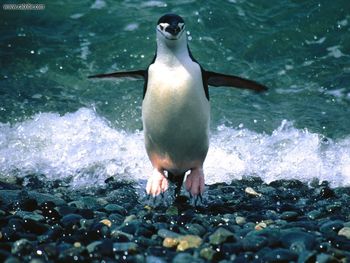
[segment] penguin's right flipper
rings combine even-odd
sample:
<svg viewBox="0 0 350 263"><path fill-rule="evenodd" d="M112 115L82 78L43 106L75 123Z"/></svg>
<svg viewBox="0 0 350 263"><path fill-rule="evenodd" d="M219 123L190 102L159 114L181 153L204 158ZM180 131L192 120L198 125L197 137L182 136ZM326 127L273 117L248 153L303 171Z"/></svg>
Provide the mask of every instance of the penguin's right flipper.
<svg viewBox="0 0 350 263"><path fill-rule="evenodd" d="M146 79L147 75L147 71L145 70L136 70L138 71L133 71L117 72L104 74L100 74L89 76L87 77L90 78L122 78L141 79Z"/></svg>

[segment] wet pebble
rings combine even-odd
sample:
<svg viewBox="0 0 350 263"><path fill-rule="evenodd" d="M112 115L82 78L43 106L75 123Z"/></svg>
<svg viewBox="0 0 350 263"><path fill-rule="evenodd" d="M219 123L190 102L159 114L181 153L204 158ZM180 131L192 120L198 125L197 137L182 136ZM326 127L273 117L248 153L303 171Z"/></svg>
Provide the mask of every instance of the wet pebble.
<svg viewBox="0 0 350 263"><path fill-rule="evenodd" d="M310 187L298 181L280 180L267 185L260 180L254 179L235 180L230 184L221 183L208 186L206 196L200 205L194 206L189 197L182 195L176 201L160 202L156 205L151 205L138 196L130 184L124 185L114 180L109 182L104 189L98 189L94 192L84 191L70 191L68 187L61 186L50 193L37 193L32 189L12 189L0 188L0 197L13 197L14 202L0 201L0 261L19 260L19 262L41 261L60 262L170 262L305 262L346 262L350 257L350 216L350 192L347 188L333 189L326 184L316 184ZM120 200L111 192L121 194ZM59 196L52 195L55 191L59 191Z"/></svg>
<svg viewBox="0 0 350 263"><path fill-rule="evenodd" d="M80 225L80 220L84 218L81 215L77 214L66 214L60 221L60 222L62 225L62 226L67 228L69 227L73 227L75 225Z"/></svg>
<svg viewBox="0 0 350 263"><path fill-rule="evenodd" d="M349 239L350 239L350 227L344 227L340 229L338 233L338 235L343 236L344 236Z"/></svg>
<svg viewBox="0 0 350 263"><path fill-rule="evenodd" d="M242 245L244 250L249 251L257 251L259 250L268 244L268 240L266 237L258 235L250 234L248 234L242 241Z"/></svg>
<svg viewBox="0 0 350 263"><path fill-rule="evenodd" d="M267 253L263 258L264 261L269 262L291 262L297 259L298 257L299 256L295 253L287 249L279 248L280 249L275 249Z"/></svg>
<svg viewBox="0 0 350 263"><path fill-rule="evenodd" d="M217 245L221 244L225 242L234 241L235 239L234 234L230 231L222 227L219 227L214 233L209 236L209 240L210 244Z"/></svg>

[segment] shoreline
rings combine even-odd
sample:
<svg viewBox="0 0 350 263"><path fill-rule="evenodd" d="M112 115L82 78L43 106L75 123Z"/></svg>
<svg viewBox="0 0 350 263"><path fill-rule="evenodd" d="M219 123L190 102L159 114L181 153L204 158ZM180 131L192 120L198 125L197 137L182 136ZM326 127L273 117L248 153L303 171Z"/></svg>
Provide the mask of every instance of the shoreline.
<svg viewBox="0 0 350 263"><path fill-rule="evenodd" d="M232 181L231 184L221 183L207 186L203 201L195 207L187 195L183 195L175 200L171 197L172 190L162 198L158 198L156 202L140 194L140 190L131 183L116 181L112 178L107 179L105 186L93 189L71 189L66 182L56 181L44 183L34 175L23 180L15 179L10 182L0 181L0 258L2 262L103 262L184 262L348 262L350 258L350 201L350 187L329 188L327 181L309 186L297 180L280 180L267 184L255 177Z"/></svg>

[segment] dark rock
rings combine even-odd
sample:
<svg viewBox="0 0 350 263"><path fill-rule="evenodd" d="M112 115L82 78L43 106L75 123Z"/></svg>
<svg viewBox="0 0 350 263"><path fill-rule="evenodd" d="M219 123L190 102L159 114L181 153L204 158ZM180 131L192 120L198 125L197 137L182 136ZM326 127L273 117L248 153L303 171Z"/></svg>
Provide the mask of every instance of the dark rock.
<svg viewBox="0 0 350 263"><path fill-rule="evenodd" d="M62 227L58 225L54 225L45 233L41 236L40 235L39 241L44 242L53 242L62 237L63 233L63 231Z"/></svg>
<svg viewBox="0 0 350 263"><path fill-rule="evenodd" d="M2 241L11 241L13 242L19 239L18 233L15 228L9 227L3 227L1 230L2 237Z"/></svg>
<svg viewBox="0 0 350 263"><path fill-rule="evenodd" d="M122 226L120 228L121 231L127 233L134 235L135 235L135 234L141 226L141 222L140 222L136 220L126 223Z"/></svg>
<svg viewBox="0 0 350 263"><path fill-rule="evenodd" d="M77 214L67 214L69 215L65 215L60 221L61 225L66 228L70 228L74 226L75 225L80 226L80 220L84 218L81 215Z"/></svg>
<svg viewBox="0 0 350 263"><path fill-rule="evenodd" d="M318 219L322 217L323 215L323 213L319 210L314 210L310 211L308 214L307 212L307 217L312 220Z"/></svg>
<svg viewBox="0 0 350 263"><path fill-rule="evenodd" d="M319 197L324 199L333 198L335 197L335 194L333 190L327 186L325 186L320 188L319 188L315 190L316 193Z"/></svg>
<svg viewBox="0 0 350 263"><path fill-rule="evenodd" d="M172 261L172 263L198 263L205 262L202 259L196 258L191 255L192 254L186 253L178 253L174 258Z"/></svg>
<svg viewBox="0 0 350 263"><path fill-rule="evenodd" d="M59 254L58 259L61 262L84 262L85 260L88 256L87 251L84 247L78 246L79 247L73 246L72 246L67 249L62 250Z"/></svg>
<svg viewBox="0 0 350 263"><path fill-rule="evenodd" d="M162 242L160 240L150 239L152 238L147 238L140 236L141 237L137 237L134 239L135 243L136 243L140 246L144 247L145 248L149 247L158 246L162 245Z"/></svg>
<svg viewBox="0 0 350 263"><path fill-rule="evenodd" d="M205 229L202 225L194 223L195 224L189 224L185 226L186 230L185 231L187 232L182 234L191 234L199 236L203 236L207 232L206 227Z"/></svg>
<svg viewBox="0 0 350 263"><path fill-rule="evenodd" d="M10 257L11 256L11 253L5 250L1 249L0 250L0 261L2 262L6 262L6 259ZM11 258L15 260L16 258L11 257Z"/></svg>
<svg viewBox="0 0 350 263"><path fill-rule="evenodd" d="M112 238L116 241L121 242L129 242L133 239L133 235L126 233L123 232L116 229L115 229L113 230L112 230L110 234L111 238Z"/></svg>
<svg viewBox="0 0 350 263"><path fill-rule="evenodd" d="M267 262L290 262L296 260L298 257L299 256L295 253L287 249L279 248L277 249L275 249L266 254L265 255L263 259Z"/></svg>
<svg viewBox="0 0 350 263"><path fill-rule="evenodd" d="M23 223L24 223L23 219L18 218L15 217L11 218L8 222L8 227L13 229L14 230L18 232L23 232L24 230Z"/></svg>
<svg viewBox="0 0 350 263"><path fill-rule="evenodd" d="M226 242L221 245L221 250L223 253L230 254L237 254L243 251L243 247L241 242Z"/></svg>
<svg viewBox="0 0 350 263"><path fill-rule="evenodd" d="M19 190L0 190L0 199L3 207L7 207L8 206L12 203L18 202L19 200L19 195L21 191Z"/></svg>
<svg viewBox="0 0 350 263"><path fill-rule="evenodd" d="M285 230L287 231L281 232L280 239L280 241L285 248L290 248L294 243L294 246L301 247L305 247L305 249L310 250L314 249L316 239L314 235L305 232L299 231L291 231Z"/></svg>
<svg viewBox="0 0 350 263"><path fill-rule="evenodd" d="M248 234L242 241L243 249L247 251L257 251L259 250L268 244L268 240L266 237L253 234Z"/></svg>
<svg viewBox="0 0 350 263"><path fill-rule="evenodd" d="M316 260L315 262L320 263L336 263L340 261L336 259L336 258L331 255L323 253L317 255Z"/></svg>
<svg viewBox="0 0 350 263"><path fill-rule="evenodd" d="M32 198L28 198L23 200L22 200L19 205L20 209L27 211L33 211L37 209L38 208L38 204L36 200Z"/></svg>
<svg viewBox="0 0 350 263"><path fill-rule="evenodd" d="M166 263L168 262L160 257L158 257L150 255L146 257L145 262L148 263Z"/></svg>
<svg viewBox="0 0 350 263"><path fill-rule="evenodd" d="M337 235L338 231L344 226L344 222L339 220L334 220L336 221L328 221L322 224L319 229L320 231L321 232L328 235L333 236Z"/></svg>
<svg viewBox="0 0 350 263"><path fill-rule="evenodd" d="M29 219L25 219L23 222L23 224L24 230L37 235L41 235L48 231L48 229L51 227L48 225L43 223L37 222L39 221Z"/></svg>
<svg viewBox="0 0 350 263"><path fill-rule="evenodd" d="M40 209L42 212L42 214L45 218L51 220L49 221L57 222L59 219L60 221L61 216L57 210L55 210L56 205L54 202L50 201L46 202L44 202L40 205Z"/></svg>
<svg viewBox="0 0 350 263"><path fill-rule="evenodd" d="M81 209L78 212L83 218L88 219L93 219L94 217L94 212L90 209Z"/></svg>
<svg viewBox="0 0 350 263"><path fill-rule="evenodd" d="M177 233L166 229L161 229L157 231L158 236L159 236L163 238L169 237L172 238L177 238L181 235Z"/></svg>
<svg viewBox="0 0 350 263"><path fill-rule="evenodd" d="M289 221L292 221L298 218L299 214L297 212L293 211L286 211L282 213L280 217L281 219Z"/></svg>
<svg viewBox="0 0 350 263"><path fill-rule="evenodd" d="M341 210L342 208L342 204L340 203L336 203L332 204L326 206L326 211L329 213L333 213Z"/></svg>
<svg viewBox="0 0 350 263"><path fill-rule="evenodd" d="M184 226L185 225L191 222L192 220L195 216L195 215L194 211L190 210L187 211L182 213L178 216L177 221L178 225Z"/></svg>
<svg viewBox="0 0 350 263"><path fill-rule="evenodd" d="M299 253L297 251L297 254L299 254L298 258L298 262L316 262L316 260L317 252L315 251L309 251L305 250Z"/></svg>
<svg viewBox="0 0 350 263"><path fill-rule="evenodd" d="M150 238L155 232L155 229L149 227L144 224L140 226L135 233L136 236L142 236Z"/></svg>
<svg viewBox="0 0 350 263"><path fill-rule="evenodd" d="M109 215L108 218L110 221L116 225L120 225L124 220L124 217L121 215L117 213L113 213Z"/></svg>
<svg viewBox="0 0 350 263"><path fill-rule="evenodd" d="M58 210L56 210L59 214L60 216L64 216L68 214L72 214L77 213L78 209L75 207L68 205L64 205L60 206L56 208ZM49 207L46 203L46 208L44 203L44 208L43 206L41 207L45 210L48 210L48 206ZM50 209L54 209L51 204ZM47 212L49 211L44 211Z"/></svg>
<svg viewBox="0 0 350 263"><path fill-rule="evenodd" d="M300 181L295 179L289 180L285 180L281 179L283 180L276 180L270 183L269 185L276 188L280 187L291 188L295 188L299 189L305 187L305 185Z"/></svg>
<svg viewBox="0 0 350 263"><path fill-rule="evenodd" d="M266 237L268 241L268 246L273 247L281 246L280 245L280 241L281 231L278 229L269 228L265 228L261 230L260 230L254 234L258 235Z"/></svg>
<svg viewBox="0 0 350 263"><path fill-rule="evenodd" d="M12 254L19 256L23 256L27 255L31 253L33 249L33 246L31 242L25 239L21 239L13 243L11 251Z"/></svg>
<svg viewBox="0 0 350 263"><path fill-rule="evenodd" d="M113 251L117 253L124 253L126 250L129 253L136 253L138 250L138 245L136 243L132 242L117 242L113 244Z"/></svg>
<svg viewBox="0 0 350 263"><path fill-rule="evenodd" d="M99 253L103 256L112 257L114 255L113 250L113 241L109 239L105 239L99 244L98 244L96 248Z"/></svg>
<svg viewBox="0 0 350 263"><path fill-rule="evenodd" d="M8 263L21 263L20 259L16 258L18 257L8 256L7 258L7 256L3 259L2 251L0 249L0 258L1 262ZM11 255L11 254L6 251L8 253L3 254L5 255L7 254Z"/></svg>
<svg viewBox="0 0 350 263"><path fill-rule="evenodd" d="M38 213L31 212L25 211L24 211L18 210L20 211L16 211L16 213L14 215L19 217L23 219L24 220L29 220L33 221L42 222L45 220L45 217Z"/></svg>
<svg viewBox="0 0 350 263"><path fill-rule="evenodd" d="M115 204L109 204L104 207L104 210L111 214L112 213L118 213L122 215L126 215L127 213L126 209L123 207L119 205Z"/></svg>
<svg viewBox="0 0 350 263"><path fill-rule="evenodd" d="M87 233L88 236L90 240L94 240L102 238L105 238L110 235L110 228L104 224L100 222L94 222L90 227Z"/></svg>
<svg viewBox="0 0 350 263"><path fill-rule="evenodd" d="M29 191L28 194L29 198L35 199L39 205L40 204L47 202L52 202L57 206L63 205L67 203L63 200L64 199L58 197L54 195L47 194L41 193L34 191Z"/></svg>

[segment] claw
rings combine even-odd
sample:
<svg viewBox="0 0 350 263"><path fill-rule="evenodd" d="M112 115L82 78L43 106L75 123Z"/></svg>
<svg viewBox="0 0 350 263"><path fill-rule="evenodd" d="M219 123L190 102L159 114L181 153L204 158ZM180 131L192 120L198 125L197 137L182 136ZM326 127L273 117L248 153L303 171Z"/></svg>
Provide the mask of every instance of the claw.
<svg viewBox="0 0 350 263"><path fill-rule="evenodd" d="M154 197L159 195L160 194L165 192L168 188L168 182L163 172L156 169L155 169L152 174L147 183L146 189L147 193L153 196Z"/></svg>
<svg viewBox="0 0 350 263"><path fill-rule="evenodd" d="M203 203L203 198L201 194L200 194L193 196L190 194L191 198L191 202L193 205L193 206L197 207L199 205Z"/></svg>
<svg viewBox="0 0 350 263"><path fill-rule="evenodd" d="M192 196L196 196L203 193L204 191L204 178L203 169L201 168L194 168L196 169L192 169L189 175L187 176L185 184L186 186L187 191L189 191Z"/></svg>

